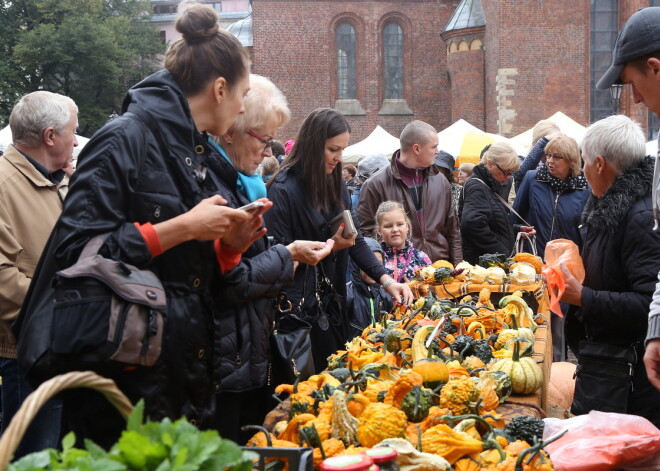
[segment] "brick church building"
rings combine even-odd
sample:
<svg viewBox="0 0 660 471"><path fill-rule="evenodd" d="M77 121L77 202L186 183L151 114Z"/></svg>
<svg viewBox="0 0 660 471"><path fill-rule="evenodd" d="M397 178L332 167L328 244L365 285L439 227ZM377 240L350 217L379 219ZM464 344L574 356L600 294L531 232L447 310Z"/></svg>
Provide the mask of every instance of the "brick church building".
<svg viewBox="0 0 660 471"><path fill-rule="evenodd" d="M318 107L332 107L347 115L353 129L352 143L361 140L378 124L396 136L411 119L425 120L441 130L461 118L486 131L511 137L530 128L539 120L561 111L584 125L611 114L614 108L610 92L595 91L595 83L610 63L612 46L617 32L629 16L640 7L660 6L660 0L284 0L252 0L253 71L271 78L285 92L292 110L292 122L281 130L280 137L290 139L307 113ZM631 91L624 88L618 109L642 123L651 138L658 128L658 120L648 114L645 107L632 103Z"/></svg>

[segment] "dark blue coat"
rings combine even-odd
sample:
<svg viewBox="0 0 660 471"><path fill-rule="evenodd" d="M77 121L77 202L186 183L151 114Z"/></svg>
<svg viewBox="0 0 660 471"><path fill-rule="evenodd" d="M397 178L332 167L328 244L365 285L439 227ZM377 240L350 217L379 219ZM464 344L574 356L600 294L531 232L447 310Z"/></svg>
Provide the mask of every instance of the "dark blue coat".
<svg viewBox="0 0 660 471"><path fill-rule="evenodd" d="M568 239L581 246L578 228L582 212L590 193L588 185L574 189L568 189L559 194L551 188L549 181L538 175L539 170L527 172L517 192L514 208L524 219L536 229L536 244L538 255L543 258L546 245L548 241L561 238Z"/></svg>

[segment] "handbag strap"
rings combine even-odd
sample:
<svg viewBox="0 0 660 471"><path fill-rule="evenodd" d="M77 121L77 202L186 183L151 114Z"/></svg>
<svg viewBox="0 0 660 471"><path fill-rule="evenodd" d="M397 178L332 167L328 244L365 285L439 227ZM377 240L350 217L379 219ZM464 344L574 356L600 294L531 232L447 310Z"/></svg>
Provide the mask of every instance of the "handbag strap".
<svg viewBox="0 0 660 471"><path fill-rule="evenodd" d="M538 256L536 245L536 236L534 235L528 236L527 238L523 237L523 233L518 231L516 238L511 256L512 256L518 253L526 252L524 246L524 242L528 241L531 246L531 251L534 256Z"/></svg>
<svg viewBox="0 0 660 471"><path fill-rule="evenodd" d="M527 226L533 226L527 222L503 197L496 192L482 180L476 177L471 177L470 180L475 180L480 182L488 188L501 202Z"/></svg>

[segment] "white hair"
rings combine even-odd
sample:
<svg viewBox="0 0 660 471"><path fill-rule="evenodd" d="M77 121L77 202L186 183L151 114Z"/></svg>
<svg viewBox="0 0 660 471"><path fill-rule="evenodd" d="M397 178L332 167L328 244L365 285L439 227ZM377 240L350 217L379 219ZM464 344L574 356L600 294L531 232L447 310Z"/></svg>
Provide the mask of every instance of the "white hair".
<svg viewBox="0 0 660 471"><path fill-rule="evenodd" d="M285 97L279 88L271 82L268 78L254 74L250 74L249 80L250 84L250 88L244 99L244 103L245 113L239 115L231 127L232 130L239 131L247 131L264 125L269 118L273 115L277 117L278 122L277 126L278 128L286 124L290 118L290 111Z"/></svg>
<svg viewBox="0 0 660 471"><path fill-rule="evenodd" d="M614 115L595 122L587 128L581 144L582 158L591 165L597 155L601 155L607 162L611 166L620 172L624 172L630 167L639 163L646 156L645 136L639 124L625 115Z"/></svg>
<svg viewBox="0 0 660 471"><path fill-rule="evenodd" d="M46 128L51 127L59 134L63 132L71 119L72 113L78 113L78 107L72 99L63 95L46 91L36 91L23 96L13 108L9 118L9 123L12 134L12 139L15 144L33 147L39 146L42 141L42 133Z"/></svg>

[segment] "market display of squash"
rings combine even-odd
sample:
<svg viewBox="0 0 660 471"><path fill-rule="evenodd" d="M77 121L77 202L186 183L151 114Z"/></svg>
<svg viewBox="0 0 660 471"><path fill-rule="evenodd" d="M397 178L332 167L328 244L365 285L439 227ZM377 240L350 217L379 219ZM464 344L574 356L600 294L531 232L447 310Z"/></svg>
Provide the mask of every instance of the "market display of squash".
<svg viewBox="0 0 660 471"><path fill-rule="evenodd" d="M532 356L538 320L523 298L523 291L506 294L498 303L491 300L491 291L485 287L478 294L442 299L431 294L418 298L411 307L397 306L378 322L366 327L359 336L346 343L345 348L328 357L328 371L292 385L278 385L275 393L288 395L290 418L286 424L278 424L279 433L269 437L271 441L314 447L314 462L317 469L323 457L356 453L383 443L396 443L409 455L413 449L420 456L439 456L447 471L515 470L519 455L527 455L523 468L528 471L544 471L553 469L549 458L535 440L517 448L504 430L505 422L496 409L512 394L531 394L543 385L542 371ZM439 261L419 271L420 280L440 285L456 280L477 280L501 283L507 282L508 259L495 253L480 260L485 266L460 263L454 268L449 262ZM536 270L539 260L519 254L515 264ZM267 440L256 435L248 442L253 446L262 446Z"/></svg>

